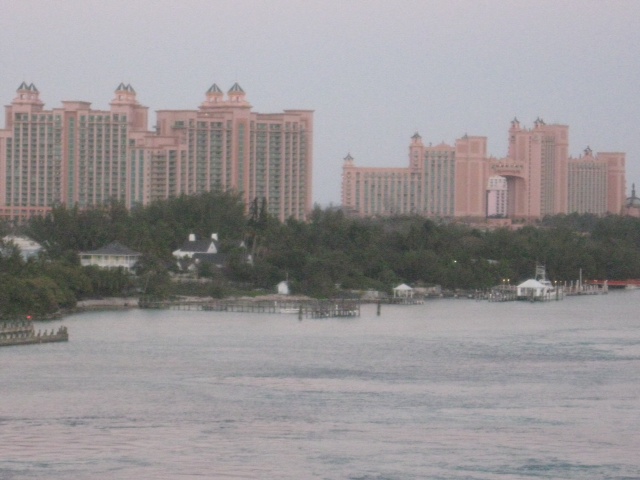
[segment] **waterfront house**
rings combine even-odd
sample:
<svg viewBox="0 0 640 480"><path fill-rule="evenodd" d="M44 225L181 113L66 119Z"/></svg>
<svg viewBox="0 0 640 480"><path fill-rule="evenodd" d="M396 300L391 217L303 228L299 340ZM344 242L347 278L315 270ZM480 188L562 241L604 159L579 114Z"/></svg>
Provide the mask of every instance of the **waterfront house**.
<svg viewBox="0 0 640 480"><path fill-rule="evenodd" d="M212 234L210 238L198 240L195 234L191 233L179 249L175 250L172 254L177 261L178 267L181 271L195 271L200 264L207 263L217 267L223 267L225 256L218 251L218 237L217 233Z"/></svg>
<svg viewBox="0 0 640 480"><path fill-rule="evenodd" d="M100 268L105 268L109 269L122 268L128 271L132 271L142 254L123 245L116 241L108 245L97 250L79 253L81 266L96 266Z"/></svg>

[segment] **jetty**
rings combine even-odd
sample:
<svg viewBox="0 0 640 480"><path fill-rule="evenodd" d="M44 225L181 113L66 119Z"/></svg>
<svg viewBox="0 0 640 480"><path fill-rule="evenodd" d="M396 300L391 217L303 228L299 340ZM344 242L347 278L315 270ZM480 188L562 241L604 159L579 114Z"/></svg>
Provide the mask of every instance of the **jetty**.
<svg viewBox="0 0 640 480"><path fill-rule="evenodd" d="M152 300L141 298L138 307L146 309L162 309L169 310L244 313L295 314L299 319L310 318L360 317L360 302L355 300L339 299L315 300L310 299L300 300L264 300L242 299L227 299L200 301L182 301Z"/></svg>
<svg viewBox="0 0 640 480"><path fill-rule="evenodd" d="M61 342L68 341L69 337L66 326L59 327L57 331L53 329L49 332L47 330L35 332L34 326L31 319L25 320L10 320L0 321L0 346L9 346Z"/></svg>
<svg viewBox="0 0 640 480"><path fill-rule="evenodd" d="M490 290L486 297L490 302L499 302L514 301L518 299L517 290L517 285L507 285L503 284L494 287Z"/></svg>

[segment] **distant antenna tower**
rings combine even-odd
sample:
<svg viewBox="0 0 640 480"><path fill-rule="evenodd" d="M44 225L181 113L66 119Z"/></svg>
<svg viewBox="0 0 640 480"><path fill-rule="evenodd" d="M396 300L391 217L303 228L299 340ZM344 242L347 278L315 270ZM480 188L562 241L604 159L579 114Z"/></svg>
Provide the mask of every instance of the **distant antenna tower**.
<svg viewBox="0 0 640 480"><path fill-rule="evenodd" d="M537 264L536 267L535 279L539 281L547 280L546 279L546 269L544 265L541 265Z"/></svg>

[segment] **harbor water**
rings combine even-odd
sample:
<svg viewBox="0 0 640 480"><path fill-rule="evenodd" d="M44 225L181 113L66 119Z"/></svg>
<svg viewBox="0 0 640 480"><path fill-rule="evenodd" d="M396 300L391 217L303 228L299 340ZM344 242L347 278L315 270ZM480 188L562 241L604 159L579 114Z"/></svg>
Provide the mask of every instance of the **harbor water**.
<svg viewBox="0 0 640 480"><path fill-rule="evenodd" d="M413 306L383 306L378 317L375 305L365 305L359 318L299 320L296 315L131 310L77 314L36 328L68 327L69 343L0 348L0 480L45 479L349 479L354 480L433 479L638 479L640 473L640 289L539 303L521 302L494 303L467 299L440 299Z"/></svg>

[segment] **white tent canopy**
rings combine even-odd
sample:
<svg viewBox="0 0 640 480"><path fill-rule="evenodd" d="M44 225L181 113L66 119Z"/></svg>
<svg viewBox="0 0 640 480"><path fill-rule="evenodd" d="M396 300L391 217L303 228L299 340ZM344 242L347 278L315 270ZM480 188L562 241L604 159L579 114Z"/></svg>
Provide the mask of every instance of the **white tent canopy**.
<svg viewBox="0 0 640 480"><path fill-rule="evenodd" d="M529 279L522 283L517 286L517 297L540 297L548 293L550 287L534 279Z"/></svg>
<svg viewBox="0 0 640 480"><path fill-rule="evenodd" d="M394 297L399 297L408 298L413 297L413 288L405 284L401 284L393 289L394 295Z"/></svg>

